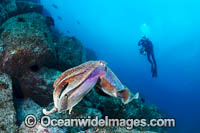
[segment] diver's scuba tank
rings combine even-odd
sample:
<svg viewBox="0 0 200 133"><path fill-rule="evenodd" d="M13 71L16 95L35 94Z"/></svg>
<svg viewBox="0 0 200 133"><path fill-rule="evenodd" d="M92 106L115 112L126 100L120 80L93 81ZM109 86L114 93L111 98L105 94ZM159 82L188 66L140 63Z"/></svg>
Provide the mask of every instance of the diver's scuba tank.
<svg viewBox="0 0 200 133"><path fill-rule="evenodd" d="M140 54L145 55L146 55L146 52L144 47L143 46L140 50Z"/></svg>

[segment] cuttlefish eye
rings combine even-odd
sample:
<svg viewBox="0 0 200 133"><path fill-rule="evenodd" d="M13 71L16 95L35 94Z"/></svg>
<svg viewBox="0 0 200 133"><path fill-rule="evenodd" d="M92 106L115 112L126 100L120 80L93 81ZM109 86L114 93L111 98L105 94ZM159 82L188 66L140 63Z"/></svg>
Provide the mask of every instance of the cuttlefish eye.
<svg viewBox="0 0 200 133"><path fill-rule="evenodd" d="M59 97L59 99L61 95L65 89L68 85L70 83L68 83L64 85L61 90Z"/></svg>

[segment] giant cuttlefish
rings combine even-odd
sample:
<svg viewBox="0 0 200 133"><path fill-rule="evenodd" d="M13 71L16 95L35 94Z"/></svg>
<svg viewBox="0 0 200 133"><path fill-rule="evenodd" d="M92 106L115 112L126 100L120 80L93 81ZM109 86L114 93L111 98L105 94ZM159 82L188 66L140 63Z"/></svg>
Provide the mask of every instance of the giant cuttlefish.
<svg viewBox="0 0 200 133"><path fill-rule="evenodd" d="M82 64L78 66L65 71L56 79L53 85L54 89L55 87L53 94L54 106L49 112L45 109L43 109L43 114L48 115L55 112L59 112L63 110L69 110L69 115L71 112L73 107L80 102L83 98L90 90L96 86L100 89L105 93L113 97L120 98L123 103L126 104L133 100L133 99L137 99L139 96L139 92L134 95L131 93L129 89L125 87L111 70L104 61L89 61L87 62Z"/></svg>

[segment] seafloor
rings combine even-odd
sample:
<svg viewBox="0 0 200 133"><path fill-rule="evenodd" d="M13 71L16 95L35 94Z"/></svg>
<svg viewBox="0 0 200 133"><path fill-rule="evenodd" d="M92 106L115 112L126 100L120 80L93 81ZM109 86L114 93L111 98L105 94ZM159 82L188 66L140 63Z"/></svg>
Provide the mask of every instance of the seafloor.
<svg viewBox="0 0 200 133"><path fill-rule="evenodd" d="M132 130L128 130L116 127L110 128L105 127L96 129L91 127L78 128L78 127L68 127L63 128L53 127L44 128L43 130L38 131L39 124L34 128L27 128L23 122L26 115L31 114L36 115L38 119L42 117L42 108L50 108L53 106L52 95L53 89L52 85L55 79L65 70L78 65L89 60L93 60L97 59L95 53L91 50L83 46L80 41L73 37L65 36L57 31L55 27L53 18L50 16L44 17L42 13L44 8L39 4L24 1L6 0L0 0L0 133L21 133L32 132L51 133L80 132L139 132L145 132L149 131L158 132L165 132L164 128L154 127L138 127ZM163 116L157 107L153 105L147 105L139 99L132 102L124 106L118 99L101 96L93 89L78 105L74 107L71 116L65 112L52 114L51 117L56 118L85 118L88 116L99 116L99 118L103 118L108 115L111 118L144 118L148 120L152 118L162 118Z"/></svg>

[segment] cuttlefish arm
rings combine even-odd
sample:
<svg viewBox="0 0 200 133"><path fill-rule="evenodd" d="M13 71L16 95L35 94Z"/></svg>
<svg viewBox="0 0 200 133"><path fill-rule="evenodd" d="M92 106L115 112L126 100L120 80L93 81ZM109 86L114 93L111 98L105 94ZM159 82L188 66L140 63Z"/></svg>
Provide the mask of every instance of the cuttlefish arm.
<svg viewBox="0 0 200 133"><path fill-rule="evenodd" d="M138 99L139 97L139 93L136 93L134 96L128 88L124 86L114 73L113 73L109 67L106 67L105 71L106 71L104 76L100 77L100 82L98 82L98 86L101 86L98 88L102 89L103 92L111 96L115 97L120 98L123 103L126 104L130 102L134 99Z"/></svg>

